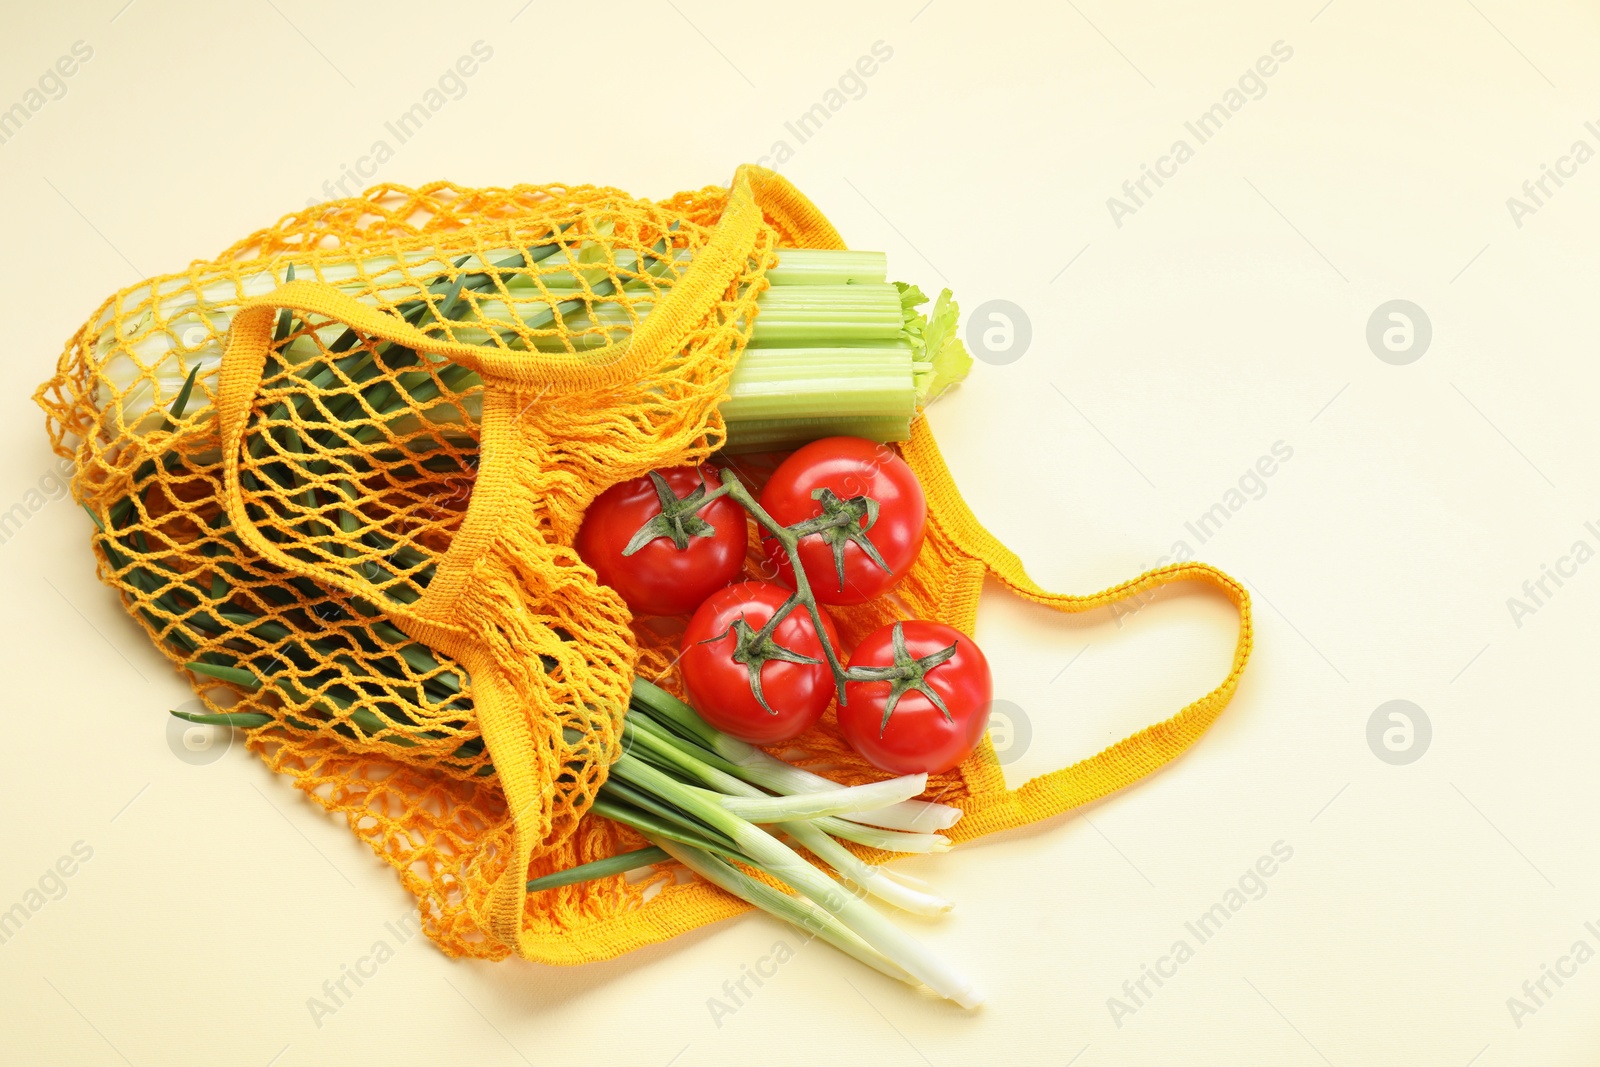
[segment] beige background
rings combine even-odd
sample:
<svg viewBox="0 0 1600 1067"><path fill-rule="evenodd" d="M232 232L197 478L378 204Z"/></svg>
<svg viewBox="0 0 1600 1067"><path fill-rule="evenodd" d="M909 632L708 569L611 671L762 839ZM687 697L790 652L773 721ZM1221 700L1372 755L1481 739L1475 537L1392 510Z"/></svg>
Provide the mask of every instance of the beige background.
<svg viewBox="0 0 1600 1067"><path fill-rule="evenodd" d="M1600 112L1592 5L1469 0L1123 5L1102 0L734 5L704 0L568 5L101 0L73 5L12 4L0 44L0 109L17 102L79 40L94 53L0 150L0 283L9 329L0 400L0 511L22 502L28 519L0 547L6 737L0 748L0 910L20 901L77 841L93 855L0 951L0 1059L8 1063L772 1063L1381 1064L1582 1064L1600 1059L1600 962L1586 962L1534 1012L1515 1019L1506 1001L1600 928L1593 666L1600 565L1584 565L1520 620L1506 604L1600 521L1593 349L1600 162L1579 166L1518 226L1506 201L1569 152ZM1087 592L1155 563L1181 541L1255 590L1259 647L1235 704L1194 752L1147 784L1038 829L910 864L960 903L925 939L979 976L992 1001L971 1015L900 988L825 950L807 947L720 1027L706 1002L791 932L753 916L584 970L453 963L416 938L319 1028L305 1004L408 910L390 870L236 746L206 766L177 759L164 730L187 689L92 576L86 518L68 502L28 496L52 468L32 394L69 334L111 290L202 257L321 192L480 39L494 55L374 180L599 181L651 196L716 182L788 140L787 172L858 246L888 250L894 275L1025 309L1033 343L1014 363L980 366L931 418L971 504L1049 586ZM1129 618L1064 621L992 596L979 632L1033 737L1007 768L1018 779L1081 757L1207 690L1224 670L1234 619L1214 597L1167 598ZM1131 1015L1107 1007L1278 841L1294 852L1251 901ZM1369 316L1391 299L1413 300L1432 322L1432 345L1409 366L1381 362L1365 340ZM1433 727L1423 758L1391 766L1368 749L1368 717L1393 698L1415 701ZM880 40L893 56L803 145L785 129ZM1204 145L1185 130L1281 40L1293 53ZM1293 456L1202 545L1185 531L1280 441ZM1181 137L1195 153L1119 227L1106 202Z"/></svg>

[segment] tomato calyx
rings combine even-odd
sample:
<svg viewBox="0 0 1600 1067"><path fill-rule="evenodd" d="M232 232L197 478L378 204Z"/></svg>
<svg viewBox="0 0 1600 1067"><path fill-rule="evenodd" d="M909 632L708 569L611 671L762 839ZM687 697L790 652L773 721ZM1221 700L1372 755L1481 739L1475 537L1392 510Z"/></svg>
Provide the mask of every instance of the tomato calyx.
<svg viewBox="0 0 1600 1067"><path fill-rule="evenodd" d="M845 587L845 550L847 544L855 543L869 559L886 573L893 573L866 532L877 522L880 505L876 499L864 494L842 499L826 486L812 490L811 497L822 505L822 514L787 527L787 531L797 539L817 534L831 549L841 592Z"/></svg>
<svg viewBox="0 0 1600 1067"><path fill-rule="evenodd" d="M661 512L643 524L630 540L621 555L625 557L631 556L659 537L668 538L679 551L688 549L690 537L711 537L716 527L699 515L699 510L726 493L725 487L709 493L702 483L682 498L678 497L658 471L650 470L648 475L657 494Z"/></svg>
<svg viewBox="0 0 1600 1067"><path fill-rule="evenodd" d="M762 690L761 669L769 662L784 662L807 665L817 665L824 661L803 654L778 643L772 636L776 629L800 602L797 597L790 597L759 630L753 629L742 615L732 621L725 631L698 643L707 644L719 641L731 635L734 640L734 647L729 658L747 668L751 693L763 709L772 715L778 714L768 703ZM826 648L827 638L819 628L818 636Z"/></svg>
<svg viewBox="0 0 1600 1067"><path fill-rule="evenodd" d="M891 683L890 694L886 700L879 731L880 737L884 733L900 700L907 692L916 691L925 696L943 715L947 721L955 722L944 701L927 682L927 674L934 668L950 660L956 653L958 645L954 643L922 657L912 657L905 642L902 623L897 621L892 631L892 644L893 664L881 667L850 667L846 673L848 680L854 682L868 682L887 681Z"/></svg>

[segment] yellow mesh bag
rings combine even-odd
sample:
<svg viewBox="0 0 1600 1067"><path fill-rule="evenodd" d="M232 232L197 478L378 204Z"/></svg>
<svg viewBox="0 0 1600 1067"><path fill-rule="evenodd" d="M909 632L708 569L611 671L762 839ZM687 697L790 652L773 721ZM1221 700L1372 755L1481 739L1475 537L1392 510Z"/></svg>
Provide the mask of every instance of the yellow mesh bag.
<svg viewBox="0 0 1600 1067"><path fill-rule="evenodd" d="M248 746L361 837L417 897L426 933L449 954L575 963L610 957L744 910L748 905L699 880L608 878L527 896L525 879L642 846L633 831L586 813L616 754L634 673L672 685L673 634L633 622L619 597L597 583L570 547L585 506L607 486L655 468L705 461L724 439L717 406L750 330L765 274L786 247L843 248L839 235L809 201L775 173L746 165L731 183L652 202L600 187L378 187L361 197L306 209L186 270L120 291L71 339L54 378L38 391L56 451L77 460L74 494L95 516L98 572L170 659L194 667L195 690L212 710L255 715ZM1217 688L1171 717L1082 762L1009 790L987 741L958 769L929 781L929 795L966 811L951 833L958 841L1057 814L1140 779L1194 743L1231 699L1252 646L1248 594L1236 581L1203 563L1174 564L1088 597L1047 593L969 513L921 417L901 449L929 496L929 536L898 597L835 612L847 645L896 617L936 618L971 633L985 577L1057 611L1085 612L1178 580L1212 584L1238 608L1241 622L1231 668ZM831 714L799 742L811 761L848 783L878 776L842 743Z"/></svg>

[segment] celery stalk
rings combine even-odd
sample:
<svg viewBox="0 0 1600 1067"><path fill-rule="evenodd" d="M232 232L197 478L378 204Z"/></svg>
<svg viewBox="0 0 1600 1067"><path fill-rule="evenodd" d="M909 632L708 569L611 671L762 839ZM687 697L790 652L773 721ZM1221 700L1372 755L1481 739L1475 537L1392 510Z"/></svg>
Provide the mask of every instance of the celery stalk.
<svg viewBox="0 0 1600 1067"><path fill-rule="evenodd" d="M811 415L793 415L785 417L745 420L728 423L727 440L722 451L732 453L779 450L796 447L809 441L832 436L856 436L878 441L904 441L909 439L911 419L888 417L835 417Z"/></svg>
<svg viewBox="0 0 1600 1067"><path fill-rule="evenodd" d="M916 413L915 393L907 387L913 371L909 348L858 348L748 349L735 368L720 410L727 422L785 418L803 404L834 417L888 417L909 419Z"/></svg>
<svg viewBox="0 0 1600 1067"><path fill-rule="evenodd" d="M778 252L778 264L767 271L766 278L774 286L824 284L828 285L878 283L884 282L887 275L887 258L883 252L864 251L783 249Z"/></svg>

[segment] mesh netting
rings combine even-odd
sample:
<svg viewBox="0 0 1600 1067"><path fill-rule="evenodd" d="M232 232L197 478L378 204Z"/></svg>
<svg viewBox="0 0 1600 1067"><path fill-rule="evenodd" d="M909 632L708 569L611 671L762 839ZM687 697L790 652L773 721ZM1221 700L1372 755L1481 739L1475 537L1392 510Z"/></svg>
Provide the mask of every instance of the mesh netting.
<svg viewBox="0 0 1600 1067"><path fill-rule="evenodd" d="M625 608L566 549L587 502L607 485L654 467L702 460L721 440L715 406L745 334L778 231L760 224L679 349L657 353L632 380L550 390L429 354L457 342L520 358L548 352L588 367L615 363L643 317L666 302L710 240L730 194L717 188L656 205L608 189L549 186L477 191L441 183L413 191L392 186L296 214L205 262L116 294L70 343L56 378L41 391L55 447L78 458L77 494L97 518L101 572L168 657L195 667L197 689L210 710L264 714L249 743L370 842L421 899L430 934L448 951L501 957L509 946L487 932L489 893L507 862L514 824L482 734L473 679L457 659L401 630L437 580L453 585L449 618L469 620L436 643L448 646L467 634L503 653L496 680L520 698L539 775L533 875L639 844L632 832L582 815L613 756L638 649ZM280 308L237 453L237 476L248 524L293 561L279 567L251 549L228 514L218 403L226 333L242 306L291 282L318 282L417 328L428 346L389 341L322 314ZM472 555L449 556L478 482L487 392L490 409L503 409L496 445L511 461L495 490L506 499ZM655 882L612 880L561 894L565 911L636 906ZM642 670L668 674L667 637L647 632Z"/></svg>

